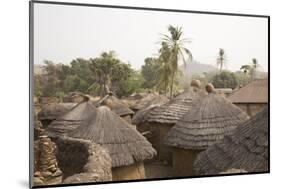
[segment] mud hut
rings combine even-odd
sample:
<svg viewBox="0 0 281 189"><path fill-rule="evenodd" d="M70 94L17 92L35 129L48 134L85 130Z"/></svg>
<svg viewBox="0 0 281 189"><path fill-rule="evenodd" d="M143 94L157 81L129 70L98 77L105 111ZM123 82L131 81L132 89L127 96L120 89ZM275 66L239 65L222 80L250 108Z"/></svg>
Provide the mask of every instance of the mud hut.
<svg viewBox="0 0 281 189"><path fill-rule="evenodd" d="M38 114L38 119L42 124L42 125L45 129L50 123L61 115L70 110L78 104L75 103L53 103L49 104L43 105L41 110Z"/></svg>
<svg viewBox="0 0 281 189"><path fill-rule="evenodd" d="M247 85L241 88L228 97L229 100L234 104L244 111L251 117L262 110L263 108L267 106L268 102L268 80L266 79L261 79L259 80L255 80L251 82Z"/></svg>
<svg viewBox="0 0 281 189"><path fill-rule="evenodd" d="M68 135L70 137L88 140L101 145L103 147L108 150L112 161L112 174L113 180L123 180L140 179L144 179L145 175L143 163L144 160L151 159L156 153L151 144L139 133L129 125L129 124L114 113L106 106L102 106L97 108L97 112L90 117L87 122L78 127L74 130L69 132Z"/></svg>
<svg viewBox="0 0 281 189"><path fill-rule="evenodd" d="M44 134L48 136L55 137L61 136L65 134L68 131L72 130L76 128L83 123L88 120L89 117L96 113L96 108L93 102L88 100L78 104L69 111L60 116L55 120L45 129Z"/></svg>
<svg viewBox="0 0 281 189"><path fill-rule="evenodd" d="M190 176L194 175L193 166L194 161L198 154L217 141L222 139L227 134L231 133L236 127L247 119L247 115L241 110L221 95L216 93L212 85L208 84L205 89L210 93L200 101L197 102L176 124L169 132L164 140L165 144L173 148L173 172L174 176Z"/></svg>
<svg viewBox="0 0 281 189"><path fill-rule="evenodd" d="M83 102L85 97L91 99L92 101L93 97L90 96L82 93L80 92L70 92L69 94L64 97L63 98L63 102L66 103L79 103Z"/></svg>
<svg viewBox="0 0 281 189"><path fill-rule="evenodd" d="M224 139L216 143L211 146L205 151L198 155L198 157L194 164L194 168L197 174L202 175L212 175L221 173L229 173L225 170L236 169L241 169L248 172L268 172L268 160L269 162L268 153L268 108L264 108L262 111L247 121L243 123L231 134L224 137Z"/></svg>
<svg viewBox="0 0 281 189"><path fill-rule="evenodd" d="M155 98L148 102L147 103L144 107L144 108L137 111L133 117L132 122L135 125L139 125L144 122L149 111L156 107L163 105L168 102L168 98L162 95L159 95L159 98Z"/></svg>
<svg viewBox="0 0 281 189"><path fill-rule="evenodd" d="M66 137L58 137L55 141L58 151L56 155L58 161L58 165L62 171L63 175L63 183L72 183L95 182L99 182L110 181L112 180L111 167L111 159L107 150L96 144L90 141L86 140L72 138Z"/></svg>
<svg viewBox="0 0 281 189"><path fill-rule="evenodd" d="M60 99L59 101L59 98L55 97L39 97L39 103L43 105L46 104L59 103Z"/></svg>
<svg viewBox="0 0 281 189"><path fill-rule="evenodd" d="M118 115L123 119L127 121L129 123L131 123L131 120L134 113L126 104L113 95L113 93L110 93L95 103L97 107L101 106L105 106L109 107L111 111L112 111Z"/></svg>
<svg viewBox="0 0 281 189"><path fill-rule="evenodd" d="M149 140L152 144L155 149L157 150L158 154L157 158L162 161L167 161L168 163L172 163L172 152L170 148L163 144L163 140L166 135L169 131L177 122L177 121L181 119L183 115L185 115L191 107L194 102L202 98L205 94L200 89L200 82L196 80L193 80L189 89L182 93L177 96L172 100L163 105L153 108L146 114L142 123L137 125L137 129L142 133L150 133L146 135Z"/></svg>
<svg viewBox="0 0 281 189"><path fill-rule="evenodd" d="M156 104L168 102L168 101L167 97L166 97L162 95L160 95L156 93L148 93L146 96L135 102L135 106L134 104L131 108L134 112L137 112L138 111L146 108L152 104Z"/></svg>

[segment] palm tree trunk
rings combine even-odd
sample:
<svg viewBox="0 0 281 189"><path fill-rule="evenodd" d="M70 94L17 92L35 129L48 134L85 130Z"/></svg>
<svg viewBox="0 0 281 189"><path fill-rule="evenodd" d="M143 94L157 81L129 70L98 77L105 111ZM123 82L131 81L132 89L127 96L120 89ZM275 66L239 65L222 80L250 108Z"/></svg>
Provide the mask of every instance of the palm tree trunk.
<svg viewBox="0 0 281 189"><path fill-rule="evenodd" d="M172 79L170 89L170 99L174 98L173 97L173 89L174 79L174 75L175 71L173 71L172 74Z"/></svg>

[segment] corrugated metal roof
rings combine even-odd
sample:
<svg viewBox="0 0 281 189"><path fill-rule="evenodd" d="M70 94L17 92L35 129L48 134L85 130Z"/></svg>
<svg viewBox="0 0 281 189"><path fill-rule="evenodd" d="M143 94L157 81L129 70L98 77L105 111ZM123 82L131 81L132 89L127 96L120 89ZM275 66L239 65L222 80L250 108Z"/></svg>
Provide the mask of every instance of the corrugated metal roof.
<svg viewBox="0 0 281 189"><path fill-rule="evenodd" d="M264 79L260 80L256 80L251 82L247 85L238 90L228 97L229 100L233 103L267 103L268 101L268 81L267 79Z"/></svg>

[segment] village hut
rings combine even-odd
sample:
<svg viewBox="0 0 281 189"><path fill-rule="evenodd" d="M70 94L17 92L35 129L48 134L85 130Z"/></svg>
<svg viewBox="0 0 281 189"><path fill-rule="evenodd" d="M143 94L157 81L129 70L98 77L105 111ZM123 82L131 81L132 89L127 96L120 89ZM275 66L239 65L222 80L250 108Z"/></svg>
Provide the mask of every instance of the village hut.
<svg viewBox="0 0 281 189"><path fill-rule="evenodd" d="M245 86L241 88L228 97L229 100L234 104L244 111L251 117L262 110L262 109L268 105L268 79L258 79L260 80L255 80L251 82Z"/></svg>
<svg viewBox="0 0 281 189"><path fill-rule="evenodd" d="M128 100L139 100L143 98L148 94L145 93L135 93L131 94L128 98Z"/></svg>
<svg viewBox="0 0 281 189"><path fill-rule="evenodd" d="M98 101L97 100L96 105L97 107L101 106L105 106L109 107L111 111L112 111L118 115L123 119L127 121L129 123L131 123L131 120L134 113L126 104L116 97L115 97L113 93L110 93Z"/></svg>
<svg viewBox="0 0 281 189"><path fill-rule="evenodd" d="M84 122L88 120L89 117L96 113L96 108L93 102L88 100L78 104L73 108L69 111L60 116L55 120L45 129L44 134L53 138L64 135L66 132L72 130L76 128Z"/></svg>
<svg viewBox="0 0 281 189"><path fill-rule="evenodd" d="M147 103L144 107L144 108L137 111L133 117L132 122L135 125L139 125L145 121L146 120L146 116L149 111L156 107L163 105L168 102L168 98L162 95L159 95L159 98L155 98L148 102Z"/></svg>
<svg viewBox="0 0 281 189"><path fill-rule="evenodd" d="M89 95L84 94L80 92L70 92L69 94L64 97L63 98L63 102L68 103L79 103L83 102L85 97L91 99L89 100L94 100L94 98Z"/></svg>
<svg viewBox="0 0 281 189"><path fill-rule="evenodd" d="M173 172L174 176L194 176L193 165L195 159L200 152L207 149L211 145L217 141L222 139L225 135L231 133L238 125L247 120L247 116L244 112L234 105L224 97L216 92L211 84L207 84L206 89L209 94L196 103L176 124L169 132L164 140L165 144L173 148Z"/></svg>
<svg viewBox="0 0 281 189"><path fill-rule="evenodd" d="M39 103L43 105L46 104L59 103L60 99L59 101L59 98L55 97L39 97Z"/></svg>
<svg viewBox="0 0 281 189"><path fill-rule="evenodd" d="M149 133L146 136L156 150L157 150L158 154L157 158L162 161L165 161L172 164L172 152L170 148L163 144L163 140L166 135L169 131L182 117L182 116L186 114L191 107L194 102L202 98L205 94L200 89L200 81L196 80L191 81L191 85L187 91L185 91L177 96L172 100L163 105L152 108L151 110L147 112L142 123L137 125L137 129L142 133Z"/></svg>
<svg viewBox="0 0 281 189"><path fill-rule="evenodd" d="M49 104L43 105L41 110L38 114L38 119L42 124L42 125L45 129L50 123L61 115L70 110L78 104L75 103L53 103Z"/></svg>
<svg viewBox="0 0 281 189"><path fill-rule="evenodd" d="M213 175L221 173L225 174L234 173L225 170L230 170L237 169L244 170L244 172L268 172L268 128L268 108L266 108L247 121L243 123L231 134L226 136L220 141L216 143L211 146L205 151L198 155L198 157L194 164L194 168L197 174L202 175Z"/></svg>
<svg viewBox="0 0 281 189"><path fill-rule="evenodd" d="M164 103L168 101L167 97L166 97L162 95L160 95L156 93L151 93L151 92L149 93L144 97L137 101L135 103L131 108L134 112L137 112L138 111L146 108L152 104L155 104Z"/></svg>
<svg viewBox="0 0 281 189"><path fill-rule="evenodd" d="M111 167L111 159L107 150L96 144L88 140L77 139L63 136L65 137L60 137L55 140L57 147L58 151L56 155L58 163L63 175L63 183L68 183L66 184L72 183L99 182L110 181L112 180Z"/></svg>
<svg viewBox="0 0 281 189"><path fill-rule="evenodd" d="M156 153L151 144L136 130L129 125L126 121L122 119L116 114L112 112L107 106L102 106L97 109L96 113L91 116L88 120L74 130L69 132L68 135L70 137L82 139L91 141L100 145L104 148L108 150L112 161L112 176L113 180L123 180L140 179L144 179L145 175L143 163L144 160L151 159Z"/></svg>

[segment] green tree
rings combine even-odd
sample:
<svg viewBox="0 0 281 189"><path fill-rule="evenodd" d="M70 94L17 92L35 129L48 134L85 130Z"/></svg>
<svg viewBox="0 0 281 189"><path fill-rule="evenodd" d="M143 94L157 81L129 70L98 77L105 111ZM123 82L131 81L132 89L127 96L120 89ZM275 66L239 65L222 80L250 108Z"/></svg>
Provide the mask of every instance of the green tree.
<svg viewBox="0 0 281 189"><path fill-rule="evenodd" d="M157 71L159 68L158 59L156 58L150 57L146 57L144 61L144 65L142 65L141 69L141 73L144 79L145 80L143 84L143 88L151 89L156 85Z"/></svg>
<svg viewBox="0 0 281 189"><path fill-rule="evenodd" d="M251 75L251 80L255 80L256 79L257 69L260 65L259 66L258 62L256 58L252 58L251 67L250 73Z"/></svg>
<svg viewBox="0 0 281 189"><path fill-rule="evenodd" d="M159 56L158 62L159 60L159 67L157 70L157 77L158 89L162 90L162 84L164 89L164 94L167 95L168 90L168 86L171 81L170 77L172 73L171 69L170 68L170 63L169 61L171 56L171 52L166 42L162 42L162 46L159 51L160 55Z"/></svg>
<svg viewBox="0 0 281 189"><path fill-rule="evenodd" d="M215 88L228 88L235 89L238 85L238 81L236 75L234 73L227 71L222 71L214 76L211 81Z"/></svg>
<svg viewBox="0 0 281 189"><path fill-rule="evenodd" d="M175 27L171 25L168 26L169 35L163 35L162 41L165 42L170 50L170 56L169 61L171 73L170 95L170 98L174 97L173 96L173 90L175 75L178 69L179 64L179 60L182 59L184 63L185 67L187 64L185 56L185 55L189 56L190 61L192 59L192 55L189 49L185 48L185 43L189 41L187 40L189 39L183 38L182 39L183 35L182 27Z"/></svg>
<svg viewBox="0 0 281 189"><path fill-rule="evenodd" d="M225 66L226 62L226 55L224 49L220 48L219 51L219 53L217 59L217 66L219 67L220 73L222 70L223 66Z"/></svg>

